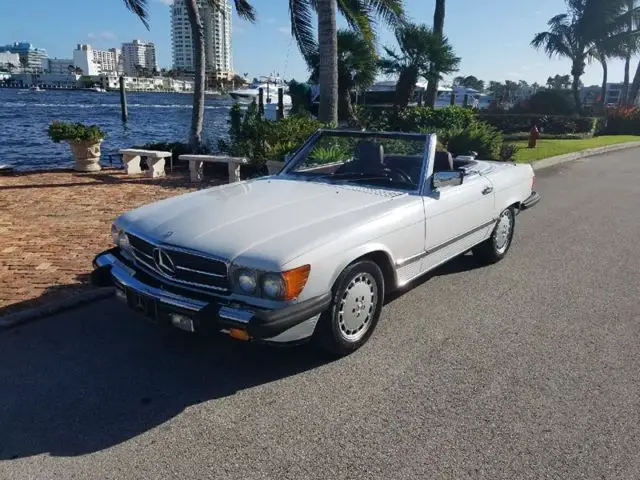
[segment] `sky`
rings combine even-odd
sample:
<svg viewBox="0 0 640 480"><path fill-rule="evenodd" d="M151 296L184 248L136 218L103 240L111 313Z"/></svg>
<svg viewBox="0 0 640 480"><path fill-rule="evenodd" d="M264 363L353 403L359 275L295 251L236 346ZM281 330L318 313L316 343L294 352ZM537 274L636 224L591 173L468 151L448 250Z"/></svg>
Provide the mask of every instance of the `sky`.
<svg viewBox="0 0 640 480"><path fill-rule="evenodd" d="M458 75L473 75L486 81L524 80L544 84L550 75L570 73L570 63L565 60L549 59L528 45L536 32L545 31L547 19L565 10L564 0L447 0L445 31L462 63ZM150 30L146 29L139 20L125 8L122 0L35 0L15 1L1 0L0 5L0 44L27 41L47 50L50 57L70 58L77 43L89 43L96 48L119 47L121 43L135 38L156 43L159 67L171 67L170 0L148 0L150 15ZM233 61L236 72L252 77L277 72L285 79L307 80L308 73L295 44L291 39L287 0L251 0L257 11L258 23L252 24L233 16ZM432 24L434 0L405 0L405 11L417 23ZM602 67L596 62L588 66L583 82L587 85L601 84ZM612 61L609 70L609 81L617 82L623 79L623 61ZM385 28L379 25L379 45L394 46L394 36Z"/></svg>

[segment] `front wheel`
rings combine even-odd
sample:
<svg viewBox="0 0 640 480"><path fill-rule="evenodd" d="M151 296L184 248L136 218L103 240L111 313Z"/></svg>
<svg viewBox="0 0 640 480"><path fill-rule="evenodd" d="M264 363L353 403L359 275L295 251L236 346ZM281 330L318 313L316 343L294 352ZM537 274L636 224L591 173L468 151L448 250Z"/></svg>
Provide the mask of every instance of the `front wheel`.
<svg viewBox="0 0 640 480"><path fill-rule="evenodd" d="M515 221L515 214L513 208L509 207L501 213L490 237L485 241L472 249L474 255L480 262L488 264L496 263L505 257L511 245L514 233Z"/></svg>
<svg viewBox="0 0 640 480"><path fill-rule="evenodd" d="M341 273L335 284L331 306L321 315L315 334L316 339L322 348L331 354L338 357L347 355L358 349L369 339L378 321L384 300L384 280L382 272L376 263L365 260L350 265Z"/></svg>

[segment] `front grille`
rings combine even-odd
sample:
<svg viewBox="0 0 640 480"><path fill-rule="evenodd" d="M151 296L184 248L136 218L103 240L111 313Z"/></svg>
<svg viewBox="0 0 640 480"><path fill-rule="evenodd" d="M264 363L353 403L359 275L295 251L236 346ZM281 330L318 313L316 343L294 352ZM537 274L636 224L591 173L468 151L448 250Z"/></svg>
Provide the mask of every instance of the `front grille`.
<svg viewBox="0 0 640 480"><path fill-rule="evenodd" d="M184 284L214 290L218 292L222 291L227 292L229 288L227 265L222 261L175 249L174 247L158 246L135 235L127 234L137 265L178 284ZM159 248L163 250L163 255L167 255L171 262L165 261L165 265L158 265L158 252L154 251ZM167 268L168 264L173 268Z"/></svg>

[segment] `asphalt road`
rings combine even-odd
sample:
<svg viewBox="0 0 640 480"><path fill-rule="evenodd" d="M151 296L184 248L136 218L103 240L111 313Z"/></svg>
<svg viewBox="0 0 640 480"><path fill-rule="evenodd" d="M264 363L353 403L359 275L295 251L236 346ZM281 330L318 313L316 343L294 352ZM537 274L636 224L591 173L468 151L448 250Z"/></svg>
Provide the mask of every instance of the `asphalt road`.
<svg viewBox="0 0 640 480"><path fill-rule="evenodd" d="M479 478L498 479L640 479L640 149L583 160L538 173L538 190L545 198L535 209L518 217L516 240L507 259L497 265L477 269L469 256L456 260L389 303L371 341L353 356L327 364L307 348L277 349L218 340L212 341L159 331L110 299L0 334L0 479L102 478L329 479Z"/></svg>

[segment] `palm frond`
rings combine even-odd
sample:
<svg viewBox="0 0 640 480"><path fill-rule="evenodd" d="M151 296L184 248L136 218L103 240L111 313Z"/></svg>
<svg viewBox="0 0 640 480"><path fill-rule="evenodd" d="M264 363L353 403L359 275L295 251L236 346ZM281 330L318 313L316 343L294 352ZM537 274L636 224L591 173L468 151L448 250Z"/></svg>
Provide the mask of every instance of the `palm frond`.
<svg viewBox="0 0 640 480"><path fill-rule="evenodd" d="M148 15L148 9L147 0L123 0L126 7L128 9L132 12L139 17L145 27L149 30Z"/></svg>
<svg viewBox="0 0 640 480"><path fill-rule="evenodd" d="M255 9L248 0L233 0L235 9L237 14L242 18L252 23L256 21ZM225 0L206 0L209 5L213 8L217 10L222 10L225 8L226 4Z"/></svg>
<svg viewBox="0 0 640 480"><path fill-rule="evenodd" d="M314 5L308 0L289 0L289 7L292 37L294 37L303 57L308 65L312 65L313 57L317 52L318 47L315 34L313 13L312 9Z"/></svg>

